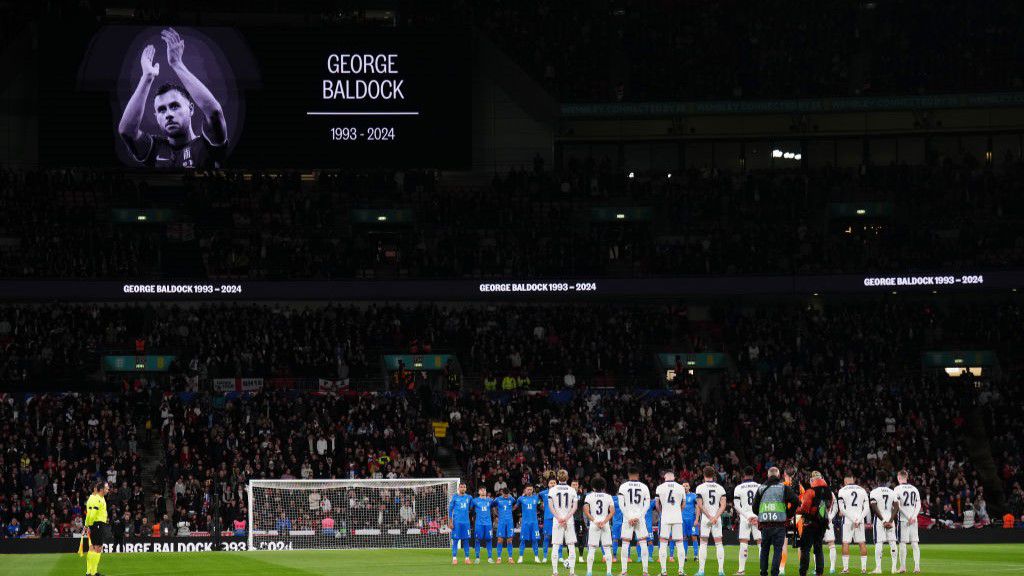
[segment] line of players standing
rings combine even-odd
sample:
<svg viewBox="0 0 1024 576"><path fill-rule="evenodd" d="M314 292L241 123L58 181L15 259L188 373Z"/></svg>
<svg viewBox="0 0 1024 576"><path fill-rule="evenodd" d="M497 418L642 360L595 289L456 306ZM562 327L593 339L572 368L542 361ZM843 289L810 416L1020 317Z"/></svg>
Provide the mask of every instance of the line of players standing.
<svg viewBox="0 0 1024 576"><path fill-rule="evenodd" d="M557 485L557 479L551 478L548 482L548 489L535 494L533 486L526 486L522 495L518 497L510 494L507 488L501 489L499 498L488 497L486 488L480 488L476 499L466 494L466 484L461 484L449 507L449 523L453 530L453 560L461 540L471 538L475 541L476 563L480 562L481 544L487 547L488 562L502 563L502 546L507 547L508 562L513 563L514 512L520 512L520 541L518 563L523 563L527 542L531 545L536 563L546 562L552 539L554 517L551 506L546 505L550 489ZM684 491L683 528L684 538L679 539L684 553L689 553L692 544L692 558L697 559L696 541L700 527L696 520L696 494L690 491L689 482L681 485ZM623 516L618 499L609 496L613 513L611 529L613 555L618 553L622 530ZM657 501L650 501L644 517L649 549L653 547L654 540L653 519ZM586 525L583 507L578 507L574 515L574 527L578 541L582 540ZM604 514L605 504L597 503L593 508L597 516ZM578 482L574 481L569 485L578 495L583 493ZM466 564L471 563L469 546L463 546ZM472 530L469 529L469 515L459 511L472 512ZM676 540L670 543L670 554L675 554ZM492 516L492 510L496 512L496 530ZM458 522L459 515L465 515L465 522ZM463 529L461 533L453 528L460 525ZM538 513L544 517L542 523L538 518ZM498 544L495 555L493 544Z"/></svg>
<svg viewBox="0 0 1024 576"><path fill-rule="evenodd" d="M467 494L464 482L449 504L449 526L452 530L452 564L457 564L457 551L461 543L466 563L470 564L469 538L475 539L476 563L480 563L481 543L487 546L488 562L493 563L493 541L497 538L497 563L502 563L502 544L507 548L508 563L513 564L514 512L520 510L520 541L518 563L523 563L526 543L531 542L535 563L547 562L549 545L555 546L551 558L553 573L557 576L562 544L568 547L568 557L564 563L573 575L577 545L589 525L587 575L591 576L596 548L601 547L609 576L616 553L620 556L622 574L626 574L630 544L634 541L646 576L654 542L653 511L660 512L659 559L664 576L679 546L678 575L683 576L686 558L693 542L693 558L700 565L696 576L704 576L709 536L715 543L720 576L724 575L724 554L721 517L726 508L726 490L714 481L716 473L713 467L704 468L704 483L691 493L689 483L676 484L673 472L665 473L652 501L648 487L639 481L639 471L629 470L629 480L620 486L617 499L604 492L605 480L594 477L582 508L577 504L582 490L575 481L569 486L567 471L561 470L548 481L548 489L535 496L531 485L517 499L504 487L499 498L490 498L482 486L476 499ZM906 544L913 545L915 573L919 573L919 551L916 520L921 505L918 490L908 484L906 471L899 473L900 486L894 491L881 476L870 495L850 477L828 507L828 527L823 540L830 547L831 573L835 574L835 516L843 517L843 573L848 573L850 542L860 546L862 573L866 573L867 559L865 524L873 518L876 547L876 574L881 573L881 557L884 544L890 544L893 573L906 572ZM762 485L754 481L752 468L744 469L744 481L734 489L734 505L739 521L740 556L738 576L744 575L750 541L760 544L760 532L757 527L758 511L752 510ZM470 514L474 517L472 533L470 529ZM495 532L492 514L498 518ZM543 514L543 525L538 520L538 513ZM543 557L537 550L543 544ZM897 539L900 543L897 563ZM824 567L816 567L819 575Z"/></svg>

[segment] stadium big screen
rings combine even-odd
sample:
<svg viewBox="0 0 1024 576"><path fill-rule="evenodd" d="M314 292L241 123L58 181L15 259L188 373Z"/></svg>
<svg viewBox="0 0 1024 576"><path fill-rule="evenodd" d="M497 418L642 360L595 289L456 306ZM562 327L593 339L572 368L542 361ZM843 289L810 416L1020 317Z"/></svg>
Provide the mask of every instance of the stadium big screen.
<svg viewBox="0 0 1024 576"><path fill-rule="evenodd" d="M40 137L43 163L50 166L121 166L156 169L409 167L466 168L470 161L470 46L468 34L395 32L349 33L327 30L167 26L108 26L97 29L48 30L42 33L40 88Z"/></svg>

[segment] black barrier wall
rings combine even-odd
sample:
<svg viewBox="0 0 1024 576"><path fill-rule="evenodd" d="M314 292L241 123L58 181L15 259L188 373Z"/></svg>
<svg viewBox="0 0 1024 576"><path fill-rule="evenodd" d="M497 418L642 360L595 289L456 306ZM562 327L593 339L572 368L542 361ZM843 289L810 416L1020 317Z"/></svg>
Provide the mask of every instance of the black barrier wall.
<svg viewBox="0 0 1024 576"><path fill-rule="evenodd" d="M883 276L848 275L820 276L703 276L649 279L594 279L496 280L484 282L469 280L430 281L243 281L231 283L217 283L206 281L169 281L165 282L0 280L0 301L60 301L233 300L434 300L438 301L469 300L554 300L567 301L606 297L667 297L705 295L809 295L817 293L855 294L884 294L892 292L932 292L1007 290L1024 287L1024 270L994 272L948 273Z"/></svg>

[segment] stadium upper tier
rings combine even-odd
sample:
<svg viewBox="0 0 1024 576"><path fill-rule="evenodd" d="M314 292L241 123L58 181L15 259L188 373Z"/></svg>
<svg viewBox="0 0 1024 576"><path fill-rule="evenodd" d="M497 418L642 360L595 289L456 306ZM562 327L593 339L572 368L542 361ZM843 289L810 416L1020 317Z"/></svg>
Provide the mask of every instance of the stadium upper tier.
<svg viewBox="0 0 1024 576"><path fill-rule="evenodd" d="M735 172L692 170L672 174L635 174L634 179L595 162L574 163L562 172L515 171L495 176L490 186L451 185L429 173L320 174L306 182L297 173L280 175L230 173L209 177L189 177L171 188L160 188L116 174L81 172L4 172L0 204L0 274L1 278L246 279L642 277L730 274L788 274L901 272L940 268L965 273L1024 265L1024 203L1016 192L1024 178L1024 164L1010 162L983 169L971 162L924 167Z"/></svg>

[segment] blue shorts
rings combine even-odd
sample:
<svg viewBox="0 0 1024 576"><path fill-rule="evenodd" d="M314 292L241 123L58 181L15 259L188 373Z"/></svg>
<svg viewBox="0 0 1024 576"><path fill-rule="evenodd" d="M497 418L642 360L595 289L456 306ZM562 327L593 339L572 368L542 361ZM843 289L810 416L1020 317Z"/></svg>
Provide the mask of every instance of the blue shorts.
<svg viewBox="0 0 1024 576"><path fill-rule="evenodd" d="M612 536L613 542L617 542L621 540L621 535L622 523L613 523L611 528L612 532Z"/></svg>
<svg viewBox="0 0 1024 576"><path fill-rule="evenodd" d="M508 538L512 538L514 533L514 528L513 523L511 519L507 520L499 520L497 526L497 530L496 537L505 539Z"/></svg>
<svg viewBox="0 0 1024 576"><path fill-rule="evenodd" d="M521 525L520 534L521 540L533 542L540 541L540 531L538 526L535 521L534 523L525 523Z"/></svg>
<svg viewBox="0 0 1024 576"><path fill-rule="evenodd" d="M492 536L492 525L488 524L479 524L475 526L474 533L474 538L481 541L487 541L491 540Z"/></svg>
<svg viewBox="0 0 1024 576"><path fill-rule="evenodd" d="M543 527L544 535L548 537L552 536L553 526L553 518L545 518Z"/></svg>
<svg viewBox="0 0 1024 576"><path fill-rule="evenodd" d="M470 524L467 522L462 523L456 522L453 527L453 530L451 535L453 539L459 540L464 539L470 539Z"/></svg>
<svg viewBox="0 0 1024 576"><path fill-rule="evenodd" d="M696 520L695 518L691 518L683 517L682 526L684 538L699 536L699 526L695 528L694 524Z"/></svg>
<svg viewBox="0 0 1024 576"><path fill-rule="evenodd" d="M655 534L653 530L652 522L647 522L646 527L648 534L647 542L653 542L656 538Z"/></svg>

